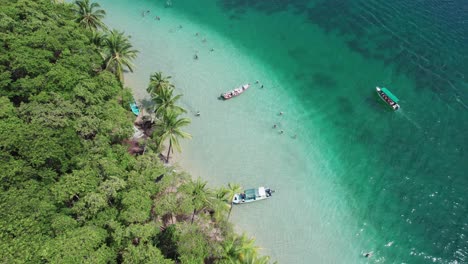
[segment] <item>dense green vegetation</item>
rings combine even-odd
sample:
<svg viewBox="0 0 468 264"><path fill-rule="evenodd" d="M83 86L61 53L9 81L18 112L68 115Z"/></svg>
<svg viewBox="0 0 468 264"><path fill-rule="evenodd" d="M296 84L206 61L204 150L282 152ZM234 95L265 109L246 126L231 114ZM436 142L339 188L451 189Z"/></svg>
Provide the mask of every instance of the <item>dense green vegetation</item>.
<svg viewBox="0 0 468 264"><path fill-rule="evenodd" d="M178 139L190 136L180 129L190 121L181 115L185 111L175 104L179 96L173 96L173 84L159 72L151 77L149 91L154 99L157 119L155 132L144 155L132 156L123 142L133 134L132 113L127 109L132 97L128 89L123 87L123 71L132 69L132 60L137 54L125 34L114 30L108 31L101 20L105 13L98 5L87 0L77 1L74 5L45 0L0 0L0 245L0 263L268 263L268 258L259 256L252 240L243 235L236 236L227 220L230 209L230 199L239 186L233 185L228 189L210 190L201 179L194 180L188 175L162 163L158 155L164 142L169 143L167 159L173 147L179 147Z"/></svg>

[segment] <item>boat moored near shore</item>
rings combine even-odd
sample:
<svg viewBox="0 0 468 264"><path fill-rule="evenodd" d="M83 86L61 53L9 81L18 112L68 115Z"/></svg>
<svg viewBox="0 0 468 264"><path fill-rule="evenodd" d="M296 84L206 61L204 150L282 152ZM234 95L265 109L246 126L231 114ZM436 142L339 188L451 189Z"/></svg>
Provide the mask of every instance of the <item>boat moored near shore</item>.
<svg viewBox="0 0 468 264"><path fill-rule="evenodd" d="M234 195L233 199L233 203L235 204L239 204L252 202L266 199L271 197L272 193L276 192L275 191L267 187L259 187L257 188L247 189L243 191L245 192L239 193Z"/></svg>
<svg viewBox="0 0 468 264"><path fill-rule="evenodd" d="M140 114L140 110L135 100L131 103L130 104L131 111L135 114L134 115L138 116Z"/></svg>
<svg viewBox="0 0 468 264"><path fill-rule="evenodd" d="M376 87L376 90L380 98L395 110L398 110L400 107L398 103L399 99L394 95L386 88L384 88Z"/></svg>
<svg viewBox="0 0 468 264"><path fill-rule="evenodd" d="M221 94L220 98L226 100L230 99L239 95L246 91L250 86L250 84L245 84L228 92Z"/></svg>

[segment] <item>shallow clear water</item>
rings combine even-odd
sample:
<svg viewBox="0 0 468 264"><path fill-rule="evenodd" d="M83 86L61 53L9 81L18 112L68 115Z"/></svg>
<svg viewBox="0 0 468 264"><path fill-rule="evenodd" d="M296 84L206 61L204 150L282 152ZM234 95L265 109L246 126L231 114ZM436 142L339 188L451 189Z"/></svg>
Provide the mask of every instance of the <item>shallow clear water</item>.
<svg viewBox="0 0 468 264"><path fill-rule="evenodd" d="M126 75L127 83L144 102L149 73L160 70L172 76L178 91L184 94L182 103L191 115L200 110L201 117L193 117L189 130L194 140L184 142L179 164L196 176L200 176L214 185L236 182L246 187L268 185L277 191L272 199L235 208L232 217L238 229L253 235L265 252L281 263L358 263L368 261L386 263L464 263L468 252L467 215L468 160L466 155L468 122L467 82L468 42L467 6L461 1L436 2L392 1L256 1L234 0L213 2L209 1L173 0L171 8L165 8L164 1L106 1L99 1L109 14L106 23L131 35L135 46L140 52L135 73ZM400 98L401 110L394 112L381 102L374 91L376 85L386 86ZM220 93L247 82L254 84L244 95L226 102L216 100ZM371 260L360 257L363 251L375 251ZM142 16L144 10L150 10L149 14Z"/></svg>

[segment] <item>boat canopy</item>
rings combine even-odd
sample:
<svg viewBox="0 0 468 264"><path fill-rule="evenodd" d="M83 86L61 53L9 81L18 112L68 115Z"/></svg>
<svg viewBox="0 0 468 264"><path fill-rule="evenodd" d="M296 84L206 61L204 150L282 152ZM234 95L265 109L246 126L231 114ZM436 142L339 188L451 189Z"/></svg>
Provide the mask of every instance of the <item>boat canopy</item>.
<svg viewBox="0 0 468 264"><path fill-rule="evenodd" d="M258 193L257 194L257 189L247 189L249 190L245 190L245 192L246 198L244 199L248 200L255 199L257 197Z"/></svg>
<svg viewBox="0 0 468 264"><path fill-rule="evenodd" d="M382 88L382 91L396 103L398 103L399 99L386 88Z"/></svg>
<svg viewBox="0 0 468 264"><path fill-rule="evenodd" d="M258 192L259 192L259 196L266 196L266 192L264 187L259 187Z"/></svg>

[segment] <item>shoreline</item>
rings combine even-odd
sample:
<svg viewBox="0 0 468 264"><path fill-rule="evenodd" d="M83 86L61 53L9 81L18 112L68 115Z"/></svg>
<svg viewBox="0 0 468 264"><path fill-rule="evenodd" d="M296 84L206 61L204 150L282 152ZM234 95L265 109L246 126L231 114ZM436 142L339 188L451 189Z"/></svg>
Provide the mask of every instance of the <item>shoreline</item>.
<svg viewBox="0 0 468 264"><path fill-rule="evenodd" d="M434 180L425 180L413 169L434 157L423 155L422 162L405 150L415 142L424 142L431 145L437 140L436 148L460 165L459 149L456 145L464 141L457 131L462 128L443 129L441 124L449 123L437 117L440 112L459 118L464 117L455 111L460 102L457 96L451 111L443 104L435 104L432 110L424 113L419 111L425 100L450 97L447 93L435 94L429 90L421 91L411 78L398 71L399 67L412 66L400 61L393 63L367 57L346 45L347 38L313 25L288 11L267 15L252 8L246 8L245 12L231 16L213 3L178 2L173 8L159 10L159 3L132 5L127 7L148 8L162 12L160 24L142 20L115 23L137 33L146 32L143 46L155 53L152 64L144 60L141 67L158 67L174 76L177 88L189 98L184 103L192 113L201 108L203 116L192 124L190 128L197 139L191 142L182 142L184 159L180 160L181 165L218 186L233 180L247 187L268 183L280 191L273 205L298 218L295 222L298 227L289 227L287 217L272 216L268 205L248 206L234 214L233 221L258 238L259 243L275 250L274 255L285 260L306 263L306 258L324 262L342 258L360 262L360 252L375 251L374 259L408 260L420 257L404 257L405 252L411 251L425 257L424 252L438 252L432 246L420 240L419 234L429 235L413 224L415 218L429 220L428 216L413 211L414 204L399 203L399 188L422 183L428 184L418 193L407 192L408 199L428 202L425 193L431 193L444 180L433 173ZM376 101L373 89L376 83L393 87L407 102L397 114L388 115ZM212 101L211 97L247 81L254 82L257 78L264 84L266 89L251 89L244 95L225 104ZM253 214L276 218L279 225L267 220L252 225L242 218ZM387 153L384 139L391 136L401 138L393 152ZM286 127L284 136L280 137L270 127L277 122ZM394 168L398 173L391 175L379 164L399 164ZM336 234L351 245L331 245ZM292 130L300 136L293 144L285 138ZM279 120L275 114L284 110L289 120ZM460 176L458 169L441 166L451 174ZM299 241L311 244L312 249L305 246L293 246ZM411 245L401 240L412 237L416 244ZM380 54L379 49L370 45L368 51ZM423 147L421 153L433 153L434 149ZM310 192L322 192L313 198L305 196ZM439 134L450 135L454 140L444 140ZM387 134L395 125L403 129ZM129 25L134 22L143 30L137 30ZM356 75L356 69L366 72L365 76ZM409 174L404 180L393 175ZM196 52L200 56L196 63L192 57ZM440 201L431 202L447 209ZM209 47L215 47L215 53L209 53ZM453 231L444 240L457 235ZM368 204L375 208L375 212L369 211ZM437 172L439 167L432 165L432 170ZM431 213L437 220L441 214ZM289 23L277 22L279 17ZM284 238L276 237L275 233L282 234ZM283 200L289 200L289 204L283 205ZM159 37L154 43L151 36ZM301 104L310 108L300 109ZM180 23L184 29L176 29ZM252 73L242 75L243 70ZM296 210L306 212L297 215ZM218 117L224 113L225 120Z"/></svg>
<svg viewBox="0 0 468 264"><path fill-rule="evenodd" d="M138 67L135 72L126 75L126 82L138 100L144 100L149 73L159 70L171 76L177 93L182 93L181 105L188 110L192 123L187 130L195 139L181 141L182 153L174 155L174 164L190 172L193 178L198 176L215 186L225 186L229 182L239 183L245 188L267 185L279 191L272 200L235 208L230 220L234 225L237 232L246 231L273 259L282 262L291 261L307 264L306 259L315 259L319 261L337 261L343 258L359 257L359 252L345 242L353 237L345 230L335 230L346 206L340 200L339 186L327 182L322 176L331 174L318 151L321 145L310 141L309 136L317 133L301 126L300 117L304 111L293 96L288 96L288 91L280 88L286 81L272 69L226 39L203 27L170 14L170 17L161 15L161 22L140 20L131 22L119 19L114 25L120 25L119 29L132 34L132 40L141 52L135 63ZM217 100L219 94L247 82L254 86L240 96L228 101ZM275 221L271 220L278 217L274 208L286 208L288 213ZM288 215L300 220L297 225L288 225ZM198 32L208 39L209 46L193 32ZM248 220L250 216L260 219L253 226ZM176 32L170 30L181 23L184 27ZM153 35L158 36L157 40L147 38L149 29ZM316 145L312 152L306 146L312 143ZM342 249L339 256L333 252L336 248ZM192 116L197 111L201 111L201 117ZM193 59L194 52L198 52L198 60ZM135 32L135 26L146 32ZM312 190L312 194L305 190L306 186ZM296 250L302 250L302 254L296 255ZM299 237L304 243L296 244ZM214 47L215 51L210 53L210 47ZM283 178L294 174L294 178ZM322 215L326 215L329 219L322 219ZM278 130L272 127L278 123ZM289 203L295 201L293 208Z"/></svg>

